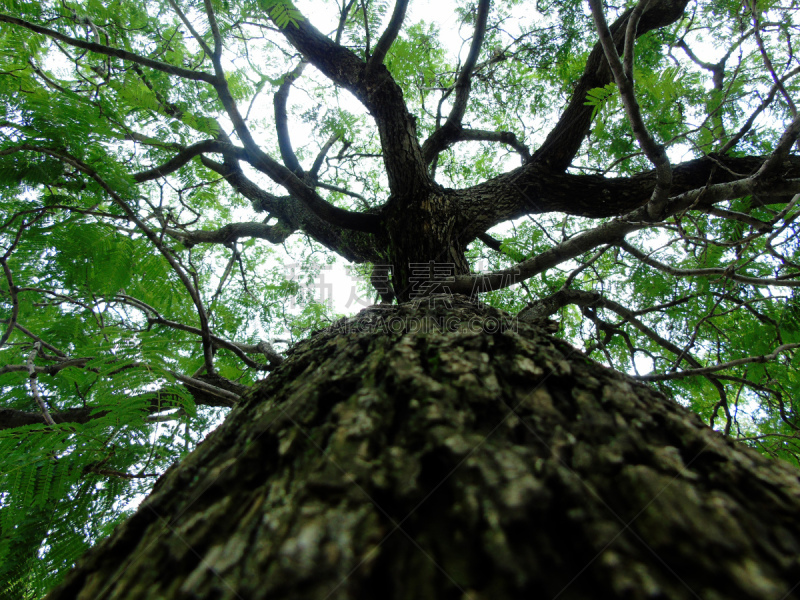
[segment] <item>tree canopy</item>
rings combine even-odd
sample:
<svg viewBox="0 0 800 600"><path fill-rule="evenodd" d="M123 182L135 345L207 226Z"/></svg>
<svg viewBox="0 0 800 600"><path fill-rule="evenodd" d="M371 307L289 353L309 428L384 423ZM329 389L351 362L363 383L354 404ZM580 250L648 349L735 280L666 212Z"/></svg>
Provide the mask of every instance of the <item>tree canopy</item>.
<svg viewBox="0 0 800 600"><path fill-rule="evenodd" d="M254 383L268 375L291 344L338 317L314 292L314 266L344 261L360 276L359 298L405 301L436 291L471 294L526 321L555 320L560 335L592 358L650 383L696 411L709 425L772 456L798 464L800 383L794 354L800 345L800 159L795 150L800 128L796 104L800 78L798 1L646 0L622 6L577 2L459 1L446 11L407 1L155 0L62 2L4 1L0 13L0 267L0 577L20 598L41 596L88 545L108 533L163 471L194 445Z"/></svg>

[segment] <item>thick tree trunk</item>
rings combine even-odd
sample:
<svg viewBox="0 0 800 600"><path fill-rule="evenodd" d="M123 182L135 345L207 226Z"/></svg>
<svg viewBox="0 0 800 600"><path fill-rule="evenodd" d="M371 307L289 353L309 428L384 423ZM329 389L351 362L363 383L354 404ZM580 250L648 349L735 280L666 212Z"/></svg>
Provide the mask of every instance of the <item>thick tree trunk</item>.
<svg viewBox="0 0 800 600"><path fill-rule="evenodd" d="M696 416L669 399L593 363L571 347L501 313L456 296L451 305L374 307L298 345L286 360L194 453L164 476L134 517L88 555L49 599L156 598L409 598L648 598L794 598L800 577L800 487L797 471L733 444L704 426Z"/></svg>
<svg viewBox="0 0 800 600"><path fill-rule="evenodd" d="M459 225L459 208L454 196L439 188L410 198L400 202L393 202L385 215L389 240L389 255L392 259L392 284L395 295L402 302L437 293L449 293L448 283L453 282L456 275L470 275L470 265L465 255L466 240Z"/></svg>

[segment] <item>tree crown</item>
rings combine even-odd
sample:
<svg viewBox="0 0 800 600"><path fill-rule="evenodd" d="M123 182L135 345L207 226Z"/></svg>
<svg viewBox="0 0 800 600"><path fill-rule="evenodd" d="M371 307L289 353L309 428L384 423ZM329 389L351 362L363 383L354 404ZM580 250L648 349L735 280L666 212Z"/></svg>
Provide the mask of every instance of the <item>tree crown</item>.
<svg viewBox="0 0 800 600"><path fill-rule="evenodd" d="M709 424L769 454L797 463L797 373L794 356L800 341L798 314L800 161L794 150L800 131L798 113L797 4L649 0L619 8L590 3L459 2L440 18L409 2L182 1L150 2L7 2L0 13L2 109L0 147L0 449L4 464L0 500L0 571L13 588L34 597L52 584L87 544L110 531L128 504L279 362L284 348L336 317L307 284L312 265L346 261L367 281L358 294L403 302L436 291L471 294L531 322L557 318L560 336L582 347L590 357L651 383L692 407Z"/></svg>

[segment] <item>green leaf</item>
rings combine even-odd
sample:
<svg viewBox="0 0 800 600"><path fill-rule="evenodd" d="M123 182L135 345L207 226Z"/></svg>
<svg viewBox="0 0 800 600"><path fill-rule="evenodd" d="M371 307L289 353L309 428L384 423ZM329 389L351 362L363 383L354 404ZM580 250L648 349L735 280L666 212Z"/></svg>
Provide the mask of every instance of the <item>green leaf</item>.
<svg viewBox="0 0 800 600"><path fill-rule="evenodd" d="M615 83L612 82L602 87L595 88L588 90L584 106L593 106L592 117L594 119L611 98L615 97L618 93L618 89Z"/></svg>

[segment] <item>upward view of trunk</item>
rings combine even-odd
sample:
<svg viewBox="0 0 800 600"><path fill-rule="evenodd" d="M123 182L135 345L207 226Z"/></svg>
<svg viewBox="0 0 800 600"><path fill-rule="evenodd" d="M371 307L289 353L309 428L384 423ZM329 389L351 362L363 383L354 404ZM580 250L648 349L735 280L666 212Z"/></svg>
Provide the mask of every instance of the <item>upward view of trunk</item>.
<svg viewBox="0 0 800 600"><path fill-rule="evenodd" d="M48 598L52 599L291 598L496 599L683 598L764 600L796 597L800 573L800 485L796 470L729 442L675 402L591 361L572 347L502 313L457 296L414 305L376 306L295 346L283 365L265 380L192 455L169 471L133 517L90 553Z"/></svg>
<svg viewBox="0 0 800 600"><path fill-rule="evenodd" d="M470 266L464 252L469 238L464 235L464 224L459 221L459 206L455 196L441 192L431 191L398 207L388 218L392 266L392 285L397 298L401 301L444 290L434 280L446 280L457 275L470 275Z"/></svg>

